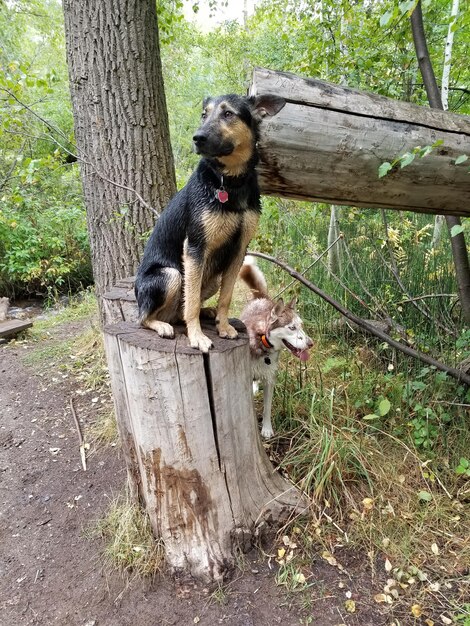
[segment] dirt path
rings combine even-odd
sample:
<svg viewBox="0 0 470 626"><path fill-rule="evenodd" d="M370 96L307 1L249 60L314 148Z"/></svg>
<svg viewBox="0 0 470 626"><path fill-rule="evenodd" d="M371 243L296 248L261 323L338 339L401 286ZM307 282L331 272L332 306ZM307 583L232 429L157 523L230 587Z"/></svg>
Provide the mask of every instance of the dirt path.
<svg viewBox="0 0 470 626"><path fill-rule="evenodd" d="M274 570L269 568L266 560L257 560L257 554L249 555L247 572L238 572L216 602L207 591L190 585L184 589L167 579L150 584L139 580L129 583L117 573L104 573L100 556L101 540L88 538L86 531L105 511L111 498L122 490L125 479L124 467L116 448L105 447L89 458L87 473L81 469L77 433L73 424L69 403L71 395L76 396L79 416L89 423L94 414L93 393L80 393L76 381L54 371L42 376L22 362L24 355L30 348L19 343L0 347L0 625L5 626L41 625L86 626L178 626L226 624L236 626L258 626L312 624L323 626L350 624L377 626L390 623L390 618L380 612L371 597L381 589L372 590L370 577L360 559L349 558L348 576L320 559L311 565L313 587L301 594L288 594L274 582ZM347 613L344 603L349 596L358 601L355 613Z"/></svg>

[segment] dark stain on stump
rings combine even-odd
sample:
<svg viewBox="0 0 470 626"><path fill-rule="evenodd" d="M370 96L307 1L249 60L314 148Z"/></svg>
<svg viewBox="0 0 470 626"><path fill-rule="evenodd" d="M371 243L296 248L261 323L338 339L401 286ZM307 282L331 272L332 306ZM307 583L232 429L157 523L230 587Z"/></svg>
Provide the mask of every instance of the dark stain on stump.
<svg viewBox="0 0 470 626"><path fill-rule="evenodd" d="M214 530L218 530L218 516L208 489L197 469L190 469L184 468L178 469L161 463L161 449L158 448L146 455L141 450L141 456L145 471L148 487L153 489L157 502L157 515L161 520L161 512L164 506L166 513L165 519L168 528L173 535L187 535L198 534L198 527L203 538L210 539L209 521L211 521ZM190 453L185 440L187 451Z"/></svg>

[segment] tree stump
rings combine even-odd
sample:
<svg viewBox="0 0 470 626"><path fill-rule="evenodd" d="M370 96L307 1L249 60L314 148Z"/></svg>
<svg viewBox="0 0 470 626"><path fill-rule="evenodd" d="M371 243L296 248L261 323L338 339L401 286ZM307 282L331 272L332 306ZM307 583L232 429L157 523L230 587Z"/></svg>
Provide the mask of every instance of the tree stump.
<svg viewBox="0 0 470 626"><path fill-rule="evenodd" d="M240 332L237 340L220 339L213 325L202 325L215 346L207 355L190 347L183 327L177 328L175 340L162 339L153 331L140 328L133 322L121 322L105 327L105 341L118 422L131 486L147 510L155 534L164 541L167 562L174 571L183 570L206 582L220 581L230 572L237 549L248 548L257 528L264 522L284 521L288 516L305 508L305 503L297 490L274 470L262 446L253 408L251 388L252 384L248 339L241 322L231 320Z"/></svg>

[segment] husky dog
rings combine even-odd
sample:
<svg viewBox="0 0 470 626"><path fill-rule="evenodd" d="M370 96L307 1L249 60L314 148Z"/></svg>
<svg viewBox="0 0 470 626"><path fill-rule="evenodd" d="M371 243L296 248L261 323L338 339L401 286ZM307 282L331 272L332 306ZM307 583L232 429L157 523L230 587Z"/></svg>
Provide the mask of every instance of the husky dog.
<svg viewBox="0 0 470 626"><path fill-rule="evenodd" d="M251 359L255 394L257 390L257 380L263 383L263 418L261 434L265 438L272 437L274 433L271 420L272 399L280 351L285 348L302 361L307 361L309 357L309 350L313 345L313 341L304 333L302 320L295 311L295 297L286 305L281 297L276 303L269 297L266 282L263 274L256 264L253 257L247 256L240 271L240 276L252 291L252 299L246 306L239 317L246 326L250 344Z"/></svg>

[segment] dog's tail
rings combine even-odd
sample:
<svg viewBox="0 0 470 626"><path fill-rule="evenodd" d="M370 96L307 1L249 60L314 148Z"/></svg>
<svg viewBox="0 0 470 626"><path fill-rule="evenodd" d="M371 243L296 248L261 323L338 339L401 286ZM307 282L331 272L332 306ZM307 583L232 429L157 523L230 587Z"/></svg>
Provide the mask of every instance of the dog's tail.
<svg viewBox="0 0 470 626"><path fill-rule="evenodd" d="M244 262L239 273L240 278L244 281L251 290L253 299L262 298L268 298L268 290L266 281L264 275L257 265L254 257L247 255L244 260Z"/></svg>

